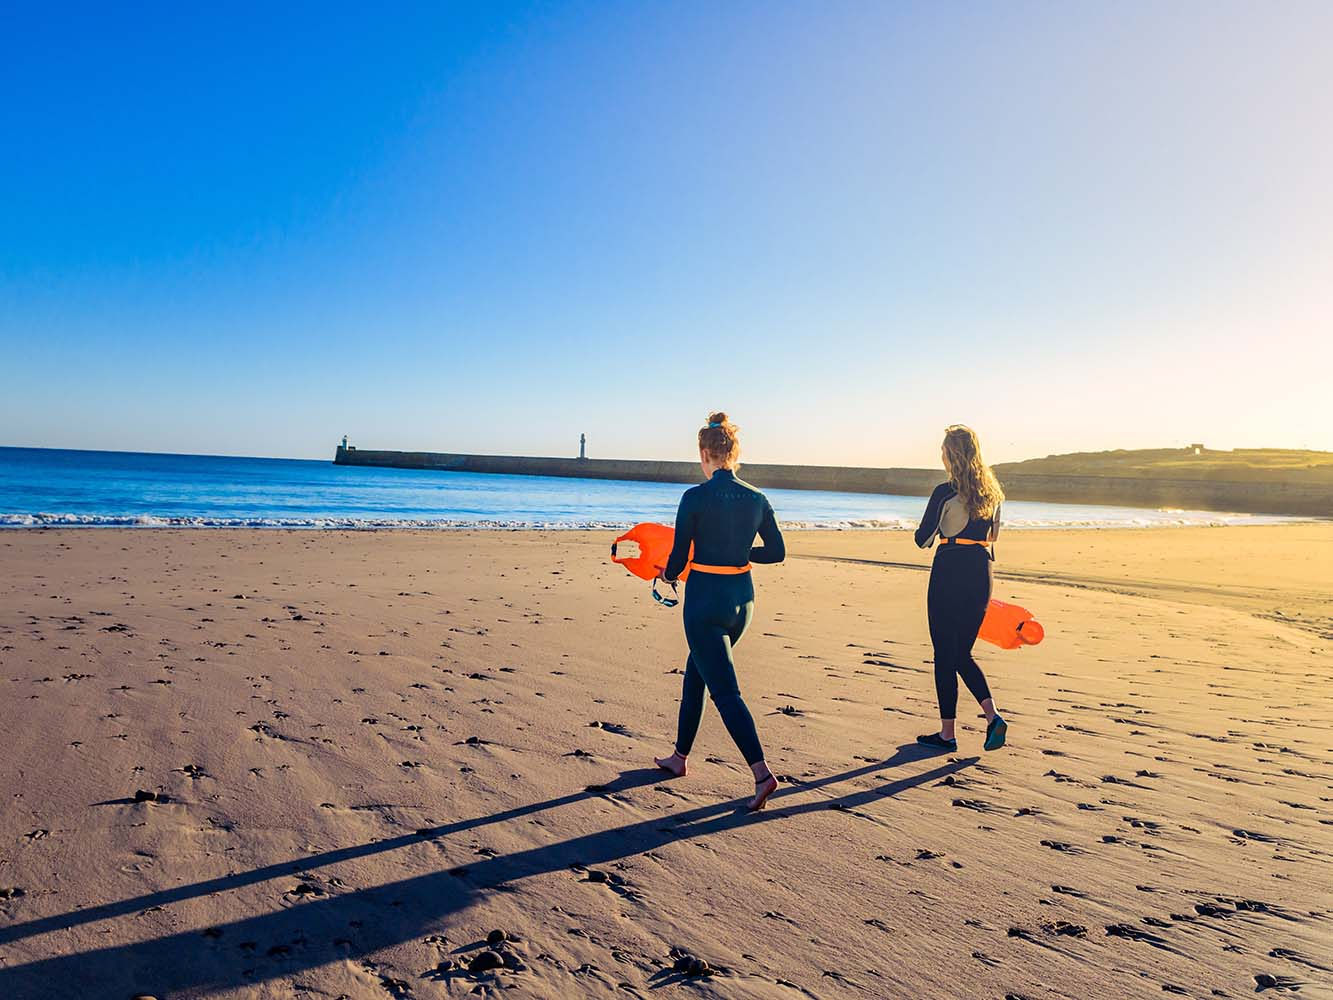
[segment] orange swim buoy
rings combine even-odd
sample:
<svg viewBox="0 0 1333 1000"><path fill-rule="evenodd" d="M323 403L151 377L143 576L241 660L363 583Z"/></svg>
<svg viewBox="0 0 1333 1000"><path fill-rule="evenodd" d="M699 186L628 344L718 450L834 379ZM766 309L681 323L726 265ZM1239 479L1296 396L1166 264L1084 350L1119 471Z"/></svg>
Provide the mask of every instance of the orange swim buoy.
<svg viewBox="0 0 1333 1000"><path fill-rule="evenodd" d="M622 534L611 545L611 560L623 566L632 574L645 580L654 581L665 569L674 541L674 528L658 523L640 523ZM625 542L634 543L633 555L622 551ZM689 574L688 561L686 567L678 578L683 581ZM689 555L693 555L692 545Z"/></svg>
<svg viewBox="0 0 1333 1000"><path fill-rule="evenodd" d="M677 599L663 596L657 589L660 576L664 571L674 544L674 528L658 523L640 523L618 537L611 545L611 560L625 567L633 575L653 582L653 596L658 602L671 607L679 603ZM695 564L693 560L694 547L691 543L686 564L675 581L670 581L671 591L676 592L678 583L685 580L692 569L702 573L722 575L737 575L749 573L753 567L747 562L744 566ZM632 543L634 550L631 554L621 550L625 543Z"/></svg>
<svg viewBox="0 0 1333 1000"><path fill-rule="evenodd" d="M1029 611L1019 606L992 599L989 605L977 637L1005 649L1016 649L1023 645L1037 645L1044 639L1044 629Z"/></svg>
<svg viewBox="0 0 1333 1000"><path fill-rule="evenodd" d="M656 601L667 607L675 607L679 602L678 598L665 596L657 590L658 579L664 571L674 543L674 528L663 524L647 522L636 525L617 538L611 545L611 560L623 566L634 575L653 582L652 595ZM688 575L690 567L687 559L687 565L681 572L677 580L670 583L672 592L677 593L677 583L684 580ZM634 549L632 555L623 551L625 543L631 543ZM688 556L693 557L693 544Z"/></svg>

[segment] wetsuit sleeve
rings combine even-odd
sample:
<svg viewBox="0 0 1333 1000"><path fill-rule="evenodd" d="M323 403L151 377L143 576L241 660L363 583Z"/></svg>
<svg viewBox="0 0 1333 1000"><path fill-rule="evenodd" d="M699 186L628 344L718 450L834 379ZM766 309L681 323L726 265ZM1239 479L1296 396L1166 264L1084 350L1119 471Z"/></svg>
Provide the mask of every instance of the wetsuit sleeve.
<svg viewBox="0 0 1333 1000"><path fill-rule="evenodd" d="M696 514L690 493L685 493L678 508L673 546L662 577L670 582L676 580L687 565L691 546L694 539Z"/></svg>
<svg viewBox="0 0 1333 1000"><path fill-rule="evenodd" d="M763 544L758 546L752 546L750 553L750 562L758 564L773 564L782 562L786 557L785 542L770 504L766 502L764 512L757 532Z"/></svg>
<svg viewBox="0 0 1333 1000"><path fill-rule="evenodd" d="M941 518L947 490L947 483L936 487L932 493L920 524L915 533L915 541L919 548L928 548L932 546Z"/></svg>

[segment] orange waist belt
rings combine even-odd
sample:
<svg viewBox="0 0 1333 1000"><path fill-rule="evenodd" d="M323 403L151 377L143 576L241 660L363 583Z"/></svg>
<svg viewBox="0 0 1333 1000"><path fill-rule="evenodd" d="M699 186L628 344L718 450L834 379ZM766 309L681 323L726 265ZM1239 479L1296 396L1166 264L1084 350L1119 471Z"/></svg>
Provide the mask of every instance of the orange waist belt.
<svg viewBox="0 0 1333 1000"><path fill-rule="evenodd" d="M708 574L727 575L740 575L751 571L751 564L748 563L743 566L718 566L704 565L696 563L691 563L689 567L691 570Z"/></svg>
<svg viewBox="0 0 1333 1000"><path fill-rule="evenodd" d="M941 545L955 544L976 545L987 547L991 545L991 541L969 539L956 537L941 537L940 542Z"/></svg>

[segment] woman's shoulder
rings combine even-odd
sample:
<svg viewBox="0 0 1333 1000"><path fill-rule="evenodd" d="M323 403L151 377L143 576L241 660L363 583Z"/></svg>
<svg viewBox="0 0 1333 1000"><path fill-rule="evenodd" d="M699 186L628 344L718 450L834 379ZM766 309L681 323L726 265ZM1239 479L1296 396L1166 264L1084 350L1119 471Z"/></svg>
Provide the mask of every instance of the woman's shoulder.
<svg viewBox="0 0 1333 1000"><path fill-rule="evenodd" d="M759 500L765 503L769 502L763 492L752 484L739 478L735 478L733 481L737 486L751 493Z"/></svg>
<svg viewBox="0 0 1333 1000"><path fill-rule="evenodd" d="M956 491L951 482L946 481L937 485L932 492L931 499L947 499L951 496L956 495Z"/></svg>

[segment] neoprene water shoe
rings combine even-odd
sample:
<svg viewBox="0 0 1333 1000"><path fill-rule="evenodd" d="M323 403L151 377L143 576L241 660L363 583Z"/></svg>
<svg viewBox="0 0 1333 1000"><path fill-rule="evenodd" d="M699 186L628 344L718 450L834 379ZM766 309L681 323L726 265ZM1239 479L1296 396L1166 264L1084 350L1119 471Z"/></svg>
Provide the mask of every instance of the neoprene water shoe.
<svg viewBox="0 0 1333 1000"><path fill-rule="evenodd" d="M940 751L957 751L957 743L956 739L945 740L937 732L923 735L917 737L917 743L921 746Z"/></svg>

